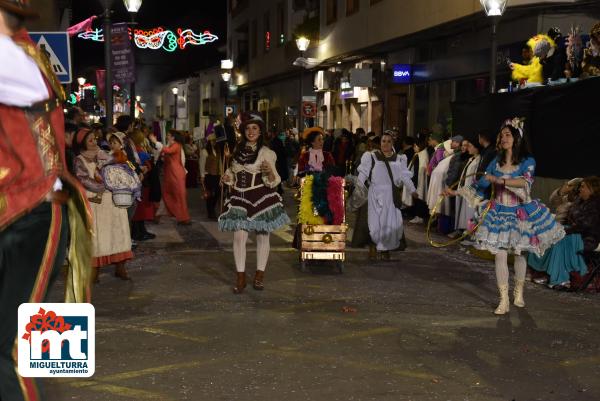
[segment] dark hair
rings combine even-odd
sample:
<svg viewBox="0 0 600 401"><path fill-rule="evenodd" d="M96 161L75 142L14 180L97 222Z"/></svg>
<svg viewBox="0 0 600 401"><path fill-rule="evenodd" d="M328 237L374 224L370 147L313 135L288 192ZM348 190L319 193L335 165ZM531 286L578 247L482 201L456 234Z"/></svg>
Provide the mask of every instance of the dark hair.
<svg viewBox="0 0 600 401"><path fill-rule="evenodd" d="M15 32L26 26L25 25L25 18L16 14L11 13L0 8L0 12L3 16L6 24L9 30Z"/></svg>
<svg viewBox="0 0 600 401"><path fill-rule="evenodd" d="M322 133L318 131L312 131L308 136L306 140L306 142L310 148L311 147L313 143L319 135L322 135Z"/></svg>
<svg viewBox="0 0 600 401"><path fill-rule="evenodd" d="M486 140L490 143L492 144L494 143L496 139L496 135L490 132L490 131L485 130L478 133L478 136Z"/></svg>
<svg viewBox="0 0 600 401"><path fill-rule="evenodd" d="M402 143L404 145L412 146L416 143L415 138L407 136L405 136L402 140L401 144Z"/></svg>
<svg viewBox="0 0 600 401"><path fill-rule="evenodd" d="M516 165L520 163L525 159L530 156L528 149L527 142L525 136L521 137L521 134L519 130L511 125L503 125L497 138L496 144L498 164L501 166L504 166L506 162L506 151L500 147L501 138L501 134L504 129L508 129L513 137L512 158L512 164Z"/></svg>
<svg viewBox="0 0 600 401"><path fill-rule="evenodd" d="M80 154L82 150L87 150L86 143L87 137L91 135L93 135L93 131L89 130L85 133L85 134L81 142L78 142L76 137L73 139L75 139L73 143L73 150L75 154ZM78 133L74 134L77 135L77 134Z"/></svg>
<svg viewBox="0 0 600 401"><path fill-rule="evenodd" d="M265 147L264 138L265 133L263 130L264 124L260 124L256 122L249 122L246 124L244 124L244 129L242 133L241 140L237 144L234 151L233 158L236 159L239 157L241 152L246 148L247 144L247 139L245 133L245 129L246 125L252 124L256 124L260 127L261 133L257 141L257 145L256 150L257 154L264 145Z"/></svg>
<svg viewBox="0 0 600 401"><path fill-rule="evenodd" d="M483 151L483 147L475 137L475 139L467 138L468 139L464 139L474 146L480 153Z"/></svg>
<svg viewBox="0 0 600 401"><path fill-rule="evenodd" d="M584 183L587 185L591 192L591 197L600 199L600 177L596 176L588 176L590 177L586 177L582 180L582 184Z"/></svg>
<svg viewBox="0 0 600 401"><path fill-rule="evenodd" d="M132 119L130 115L120 115L117 119L115 125L114 125L117 130L124 133L127 131L134 120Z"/></svg>
<svg viewBox="0 0 600 401"><path fill-rule="evenodd" d="M178 131L171 129L169 132L170 135L174 138L175 142L176 142L183 146L184 144L184 136Z"/></svg>

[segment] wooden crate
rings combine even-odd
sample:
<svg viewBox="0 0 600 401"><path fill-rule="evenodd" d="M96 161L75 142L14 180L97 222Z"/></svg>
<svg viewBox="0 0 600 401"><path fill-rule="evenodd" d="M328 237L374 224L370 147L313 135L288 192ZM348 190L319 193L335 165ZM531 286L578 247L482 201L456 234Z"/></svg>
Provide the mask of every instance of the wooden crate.
<svg viewBox="0 0 600 401"><path fill-rule="evenodd" d="M346 224L338 225L313 225L311 226L314 232L313 234L306 234L304 231L307 226L303 224L301 227L301 249L304 253L305 251L320 252L326 252L330 253L335 252L344 252L346 243L346 232L348 228ZM325 243L322 238L327 234L331 235L332 239L331 243Z"/></svg>

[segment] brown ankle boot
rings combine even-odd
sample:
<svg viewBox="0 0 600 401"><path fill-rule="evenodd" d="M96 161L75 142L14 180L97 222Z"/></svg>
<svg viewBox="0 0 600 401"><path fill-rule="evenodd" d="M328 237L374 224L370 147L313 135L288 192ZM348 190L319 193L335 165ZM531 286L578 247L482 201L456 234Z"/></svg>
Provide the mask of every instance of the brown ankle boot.
<svg viewBox="0 0 600 401"><path fill-rule="evenodd" d="M237 278L235 287L233 289L233 293L236 294L241 294L246 286L246 277L245 272L237 272Z"/></svg>
<svg viewBox="0 0 600 401"><path fill-rule="evenodd" d="M119 278L123 280L131 280L131 278L129 275L124 263L119 263L115 265L115 271L114 275Z"/></svg>
<svg viewBox="0 0 600 401"><path fill-rule="evenodd" d="M377 250L375 245L371 244L369 246L369 251L368 256L369 260L376 260L377 258Z"/></svg>
<svg viewBox="0 0 600 401"><path fill-rule="evenodd" d="M264 289L263 281L264 277L264 271L258 270L257 270L255 276L253 284L253 288L260 291Z"/></svg>

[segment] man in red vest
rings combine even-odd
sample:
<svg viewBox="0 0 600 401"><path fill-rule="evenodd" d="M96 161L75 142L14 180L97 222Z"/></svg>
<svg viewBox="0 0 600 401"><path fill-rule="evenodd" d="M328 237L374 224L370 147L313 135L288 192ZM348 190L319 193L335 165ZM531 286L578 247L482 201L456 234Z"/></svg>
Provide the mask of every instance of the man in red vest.
<svg viewBox="0 0 600 401"><path fill-rule="evenodd" d="M48 288L65 260L69 231L83 221L86 228L81 236L72 231L72 243L78 243L89 234L89 208L81 187L65 166L64 118L62 104L64 97L63 89L53 72L46 55L37 49L24 27L25 19L37 17L37 13L29 7L26 0L0 0L0 93L0 401L40 400L40 395L33 379L21 377L17 370L17 311L20 304L27 302L43 302ZM81 212L71 224L67 215L67 203L77 202Z"/></svg>

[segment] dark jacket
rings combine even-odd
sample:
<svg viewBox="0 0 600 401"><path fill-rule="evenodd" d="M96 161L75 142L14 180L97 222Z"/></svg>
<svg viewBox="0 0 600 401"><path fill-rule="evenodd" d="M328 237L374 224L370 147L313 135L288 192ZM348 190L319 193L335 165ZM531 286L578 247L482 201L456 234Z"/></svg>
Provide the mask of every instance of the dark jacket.
<svg viewBox="0 0 600 401"><path fill-rule="evenodd" d="M270 147L275 153L277 157L275 166L278 173L282 181L286 181L289 177L289 172L287 166L287 159L285 147L282 141L278 137L274 137L270 142Z"/></svg>
<svg viewBox="0 0 600 401"><path fill-rule="evenodd" d="M457 152L453 155L451 160L449 166L445 183L447 187L449 187L458 181L463 170L469 157L468 153Z"/></svg>
<svg viewBox="0 0 600 401"><path fill-rule="evenodd" d="M481 152L481 156L480 163L477 169L477 173L484 173L486 170L489 164L495 159L496 155L496 151L495 146L494 144L491 144L487 147Z"/></svg>
<svg viewBox="0 0 600 401"><path fill-rule="evenodd" d="M590 252L597 248L600 241L600 196L594 196L586 201L580 200L576 201L571 207L568 212L566 233L570 234L580 234L584 243L584 250Z"/></svg>

